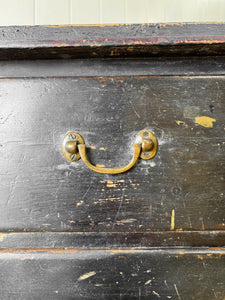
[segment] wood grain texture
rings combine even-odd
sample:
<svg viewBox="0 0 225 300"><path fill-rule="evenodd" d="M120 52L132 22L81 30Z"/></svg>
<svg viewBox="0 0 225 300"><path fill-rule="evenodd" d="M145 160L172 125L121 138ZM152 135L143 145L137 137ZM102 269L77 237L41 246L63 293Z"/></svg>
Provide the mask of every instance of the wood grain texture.
<svg viewBox="0 0 225 300"><path fill-rule="evenodd" d="M225 254L224 249L215 249L207 249L183 250L136 250L132 249L122 250L115 249L94 251L68 250L59 249L46 251L42 249L25 251L6 251L0 252L0 261L1 265L0 274L1 283L0 288L1 297L5 299L111 299L195 299L203 300L208 299L221 299L225 298L224 283Z"/></svg>

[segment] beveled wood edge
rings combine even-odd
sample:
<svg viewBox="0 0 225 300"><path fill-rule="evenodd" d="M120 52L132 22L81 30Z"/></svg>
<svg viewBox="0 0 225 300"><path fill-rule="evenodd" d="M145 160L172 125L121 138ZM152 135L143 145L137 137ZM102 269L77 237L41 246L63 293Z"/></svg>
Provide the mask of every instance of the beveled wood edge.
<svg viewBox="0 0 225 300"><path fill-rule="evenodd" d="M0 249L26 249L30 248L39 249L46 249L50 248L54 249L59 248L70 248L93 249L101 249L118 248L122 249L129 248L147 249L154 248L163 248L174 247L178 248L193 247L225 247L225 231L162 231L160 232L131 233L125 232L98 232L100 233L92 232L32 232L26 232L0 233Z"/></svg>
<svg viewBox="0 0 225 300"><path fill-rule="evenodd" d="M75 60L68 59L66 60L28 60L0 61L0 78L8 79L37 78L54 78L68 77L72 78L83 77L111 77L115 76L119 77L130 76L177 76L200 76L225 75L225 56L207 56L203 57L191 57L187 58L181 57L175 57L171 58L167 57L162 58L134 59L130 60L122 59L116 59L112 60L108 59L84 60L79 59Z"/></svg>
<svg viewBox="0 0 225 300"><path fill-rule="evenodd" d="M195 23L155 24L131 24L72 26L16 26L0 27L0 60L25 59L65 59L74 58L137 57L166 56L203 55L224 55L225 51L225 23Z"/></svg>
<svg viewBox="0 0 225 300"><path fill-rule="evenodd" d="M4 259L4 260L10 256L15 255L19 255L24 254L32 256L34 254L38 256L39 254L43 257L45 254L49 255L53 254L54 255L59 255L62 260L61 254L66 254L70 255L71 254L77 256L88 254L89 258L93 255L93 257L100 254L104 254L106 256L127 254L130 255L134 254L134 255L138 254L149 255L147 254L154 255L174 255L178 256L191 255L204 255L209 256L214 255L218 255L220 256L225 255L225 249L221 247L200 247L202 248L196 247L190 248L168 248L164 249L160 248L147 249L135 248L125 248L121 249L117 248L103 249L93 249L71 248L36 248L38 249L32 248L26 249L22 248L12 249L0 249L0 259ZM29 256L25 258L29 260Z"/></svg>

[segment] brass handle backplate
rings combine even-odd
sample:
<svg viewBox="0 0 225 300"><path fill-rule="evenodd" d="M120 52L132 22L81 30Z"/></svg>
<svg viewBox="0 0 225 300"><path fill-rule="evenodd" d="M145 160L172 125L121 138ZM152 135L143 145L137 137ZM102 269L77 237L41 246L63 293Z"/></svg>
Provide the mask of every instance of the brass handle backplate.
<svg viewBox="0 0 225 300"><path fill-rule="evenodd" d="M130 162L126 166L115 168L108 168L96 166L92 165L89 161L86 154L86 146L84 140L81 135L76 132L69 132L64 138L62 148L62 152L66 159L73 162L78 160L81 158L87 167L92 170L98 173L109 174L117 174L122 173L127 171L134 166L137 161L139 157L143 159L148 160L152 158L156 155L158 147L158 143L156 137L150 130L144 130L138 133L134 145L134 151L133 156Z"/></svg>

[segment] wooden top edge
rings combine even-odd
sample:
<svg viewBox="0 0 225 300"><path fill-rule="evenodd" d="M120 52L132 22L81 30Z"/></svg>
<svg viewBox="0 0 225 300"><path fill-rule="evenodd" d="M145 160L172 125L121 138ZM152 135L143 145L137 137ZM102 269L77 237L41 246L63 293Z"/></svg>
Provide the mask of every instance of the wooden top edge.
<svg viewBox="0 0 225 300"><path fill-rule="evenodd" d="M28 47L66 47L89 46L127 46L131 45L135 46L140 45L144 46L151 45L165 45L188 44L212 44L225 43L225 23L146 23L142 24L112 24L90 25L63 25L19 26L6 26L0 27L0 47L15 47L19 46Z"/></svg>
<svg viewBox="0 0 225 300"><path fill-rule="evenodd" d="M14 26L0 27L0 60L21 59L45 59L52 58L59 59L82 58L124 57L143 57L167 55L171 56L180 55L224 55L225 51L225 23L156 23L146 24L125 24L83 25L55 25L33 26ZM13 51L5 53L8 50ZM45 51L49 48L49 52ZM26 51L22 53L19 51Z"/></svg>

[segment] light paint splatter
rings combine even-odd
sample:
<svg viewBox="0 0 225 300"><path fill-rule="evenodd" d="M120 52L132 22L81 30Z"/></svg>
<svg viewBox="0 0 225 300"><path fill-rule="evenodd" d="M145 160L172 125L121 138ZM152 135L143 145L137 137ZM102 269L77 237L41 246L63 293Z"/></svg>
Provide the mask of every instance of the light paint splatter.
<svg viewBox="0 0 225 300"><path fill-rule="evenodd" d="M78 278L78 281L81 281L86 279L95 275L97 273L95 271L91 271L91 272L86 273L82 275Z"/></svg>
<svg viewBox="0 0 225 300"><path fill-rule="evenodd" d="M201 126L208 128L213 128L213 122L216 122L216 119L211 118L206 116L200 116L195 118L195 123Z"/></svg>
<svg viewBox="0 0 225 300"><path fill-rule="evenodd" d="M171 225L170 230L174 230L175 226L175 209L172 210L171 219Z"/></svg>
<svg viewBox="0 0 225 300"><path fill-rule="evenodd" d="M147 280L149 281L145 282L145 285L149 285L147 284L151 283L152 280Z"/></svg>

